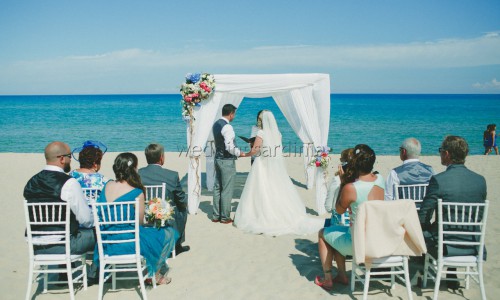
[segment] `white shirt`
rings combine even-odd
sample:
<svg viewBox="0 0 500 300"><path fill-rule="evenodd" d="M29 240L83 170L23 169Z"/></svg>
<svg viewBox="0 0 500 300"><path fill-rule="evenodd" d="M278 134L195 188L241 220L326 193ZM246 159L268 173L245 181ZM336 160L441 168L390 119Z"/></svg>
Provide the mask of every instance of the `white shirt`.
<svg viewBox="0 0 500 300"><path fill-rule="evenodd" d="M400 180L397 175L397 174L394 169L392 169L387 179L386 183L385 196L385 200L394 200L394 186L400 184ZM402 162L405 164L415 162L419 162L419 159L408 159Z"/></svg>
<svg viewBox="0 0 500 300"><path fill-rule="evenodd" d="M222 127L221 133L224 138L225 148L226 151L235 156L238 157L240 156L241 150L235 146L234 142L235 136L236 138L235 133L233 127L229 124L229 120L224 117L221 118L225 120L226 120L227 124Z"/></svg>
<svg viewBox="0 0 500 300"><path fill-rule="evenodd" d="M89 207L87 202L83 196L83 192L81 187L77 180L73 178L69 178L63 186L61 190L61 200L65 201L69 203L70 209L74 214L81 227L89 228L94 227L94 221L91 209ZM44 170L53 171L64 172L62 168L55 166L50 165L46 165Z"/></svg>

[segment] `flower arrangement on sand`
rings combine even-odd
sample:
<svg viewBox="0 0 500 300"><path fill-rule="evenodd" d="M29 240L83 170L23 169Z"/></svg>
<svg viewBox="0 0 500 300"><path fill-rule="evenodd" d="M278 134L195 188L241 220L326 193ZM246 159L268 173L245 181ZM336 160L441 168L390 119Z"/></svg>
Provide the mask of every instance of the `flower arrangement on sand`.
<svg viewBox="0 0 500 300"><path fill-rule="evenodd" d="M215 89L215 80L213 75L206 73L188 73L185 77L185 83L182 84L180 90L182 97L181 103L182 107L182 113L183 117L188 118L192 118L192 109L196 106L201 106L200 102L204 100L208 99Z"/></svg>
<svg viewBox="0 0 500 300"><path fill-rule="evenodd" d="M155 228L159 228L164 227L167 221L173 219L174 212L174 208L170 205L169 201L163 201L159 198L151 198L147 203L145 211L145 216L147 224L152 224Z"/></svg>

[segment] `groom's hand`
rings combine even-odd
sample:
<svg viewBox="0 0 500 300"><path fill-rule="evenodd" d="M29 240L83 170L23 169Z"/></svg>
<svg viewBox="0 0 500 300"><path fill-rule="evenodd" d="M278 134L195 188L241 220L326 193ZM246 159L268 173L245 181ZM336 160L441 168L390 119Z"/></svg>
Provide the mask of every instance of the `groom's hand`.
<svg viewBox="0 0 500 300"><path fill-rule="evenodd" d="M240 157L245 157L245 153L244 152L240 152Z"/></svg>

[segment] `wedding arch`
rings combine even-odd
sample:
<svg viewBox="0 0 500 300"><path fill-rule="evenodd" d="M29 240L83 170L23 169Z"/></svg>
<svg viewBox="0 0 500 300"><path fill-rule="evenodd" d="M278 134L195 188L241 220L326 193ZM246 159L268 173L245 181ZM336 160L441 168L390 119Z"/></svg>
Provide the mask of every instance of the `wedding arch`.
<svg viewBox="0 0 500 300"><path fill-rule="evenodd" d="M216 89L202 105L194 108L192 113L194 118L192 123L192 127L188 126L187 133L187 141L189 152L188 183L188 210L190 214L194 214L198 211L201 188L201 179L200 156L206 151L207 188L212 191L215 173L213 166L214 162L210 147L206 147L211 131L212 125L221 115L222 106L229 103L238 107L245 96L256 98L272 97L292 128L303 143L303 156L307 187L312 188L316 177L316 201L318 213L321 214L325 212L324 205L326 194L326 179L323 175L323 169L309 166L309 162L315 154L314 150L327 145L329 131L330 109L330 80L328 74L271 74L267 75L255 74L219 75L215 74Z"/></svg>

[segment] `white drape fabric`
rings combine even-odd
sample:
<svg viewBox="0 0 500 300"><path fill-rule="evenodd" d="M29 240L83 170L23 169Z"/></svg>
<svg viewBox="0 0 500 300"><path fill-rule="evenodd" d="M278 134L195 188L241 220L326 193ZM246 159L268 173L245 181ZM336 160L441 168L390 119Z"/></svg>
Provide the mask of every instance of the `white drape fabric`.
<svg viewBox="0 0 500 300"><path fill-rule="evenodd" d="M196 213L199 205L199 197L201 190L201 174L200 157L201 153L213 153L207 146L213 124L221 115L222 106L229 103L238 107L245 96L256 98L273 97L289 123L305 146L303 152L307 184L308 188L313 187L316 176L316 201L318 213L321 214L325 212L324 205L327 191L322 169L307 166L315 152L313 148L326 146L328 137L330 114L330 80L328 74L272 74L268 75L252 74L250 75L214 75L216 83L216 90L208 100L194 110L194 123L192 135L188 127L187 141L190 159L188 171L188 194L189 198L188 209L190 214ZM212 191L213 185L213 158L207 158L207 188Z"/></svg>

